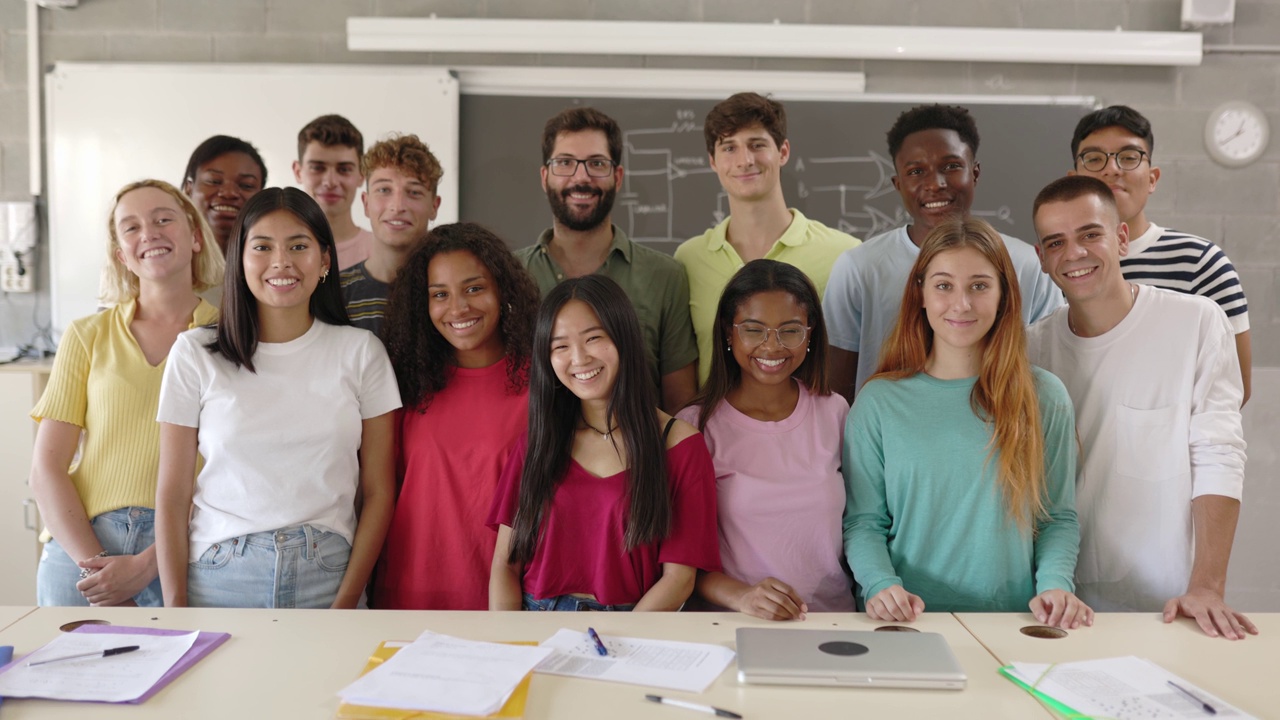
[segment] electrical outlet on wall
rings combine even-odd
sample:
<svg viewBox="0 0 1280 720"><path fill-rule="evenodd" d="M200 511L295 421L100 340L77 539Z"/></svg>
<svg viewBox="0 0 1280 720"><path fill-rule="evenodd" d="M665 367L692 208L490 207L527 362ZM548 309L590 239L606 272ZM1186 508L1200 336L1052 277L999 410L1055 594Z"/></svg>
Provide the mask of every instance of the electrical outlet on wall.
<svg viewBox="0 0 1280 720"><path fill-rule="evenodd" d="M0 250L0 292L12 292L29 293L34 291L34 269L30 263L31 256L24 253L15 253L7 249Z"/></svg>

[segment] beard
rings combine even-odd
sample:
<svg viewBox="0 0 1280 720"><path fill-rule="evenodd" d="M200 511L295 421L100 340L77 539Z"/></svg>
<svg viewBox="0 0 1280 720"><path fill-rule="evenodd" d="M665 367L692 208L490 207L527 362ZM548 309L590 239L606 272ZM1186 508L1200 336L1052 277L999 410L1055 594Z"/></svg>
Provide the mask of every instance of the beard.
<svg viewBox="0 0 1280 720"><path fill-rule="evenodd" d="M560 191L547 187L546 194L554 217L562 225L575 232L583 232L595 229L608 220L616 197L616 187L604 190L588 185L576 185ZM594 209L585 214L573 211L567 199L567 195L573 192L594 194L598 200Z"/></svg>

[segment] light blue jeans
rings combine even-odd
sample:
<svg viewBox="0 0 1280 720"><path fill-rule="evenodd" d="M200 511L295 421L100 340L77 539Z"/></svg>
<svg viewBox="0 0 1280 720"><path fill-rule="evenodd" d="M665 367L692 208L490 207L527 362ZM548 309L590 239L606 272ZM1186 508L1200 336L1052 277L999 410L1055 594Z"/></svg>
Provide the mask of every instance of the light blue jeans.
<svg viewBox="0 0 1280 720"><path fill-rule="evenodd" d="M137 554L154 544L154 509L140 507L126 507L101 514L92 519L91 526L104 550L111 556ZM76 589L81 570L77 564L54 539L44 545L37 571L37 603L41 606L89 606L88 600ZM141 607L161 607L163 598L158 576L133 599Z"/></svg>
<svg viewBox="0 0 1280 720"><path fill-rule="evenodd" d="M198 558L189 562L187 600L190 607L281 608L329 608L335 599L347 567L351 548L342 535L303 525L231 538L214 544Z"/></svg>

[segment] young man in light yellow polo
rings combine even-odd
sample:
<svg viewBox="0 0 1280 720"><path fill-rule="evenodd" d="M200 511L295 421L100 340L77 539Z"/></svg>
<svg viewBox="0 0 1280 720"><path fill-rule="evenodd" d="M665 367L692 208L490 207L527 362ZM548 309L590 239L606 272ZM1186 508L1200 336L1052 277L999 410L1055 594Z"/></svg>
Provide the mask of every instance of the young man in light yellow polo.
<svg viewBox="0 0 1280 720"><path fill-rule="evenodd" d="M704 135L710 162L729 200L730 216L705 233L681 244L674 255L687 272L690 289L690 310L699 350L698 381L703 384L709 376L716 310L721 293L731 277L748 261L766 258L795 265L811 279L822 296L833 264L841 253L859 244L860 240L807 218L797 210L788 208L781 187L780 169L787 163L791 150L786 135L786 116L783 104L755 93L738 93L716 105L708 114L704 124Z"/></svg>

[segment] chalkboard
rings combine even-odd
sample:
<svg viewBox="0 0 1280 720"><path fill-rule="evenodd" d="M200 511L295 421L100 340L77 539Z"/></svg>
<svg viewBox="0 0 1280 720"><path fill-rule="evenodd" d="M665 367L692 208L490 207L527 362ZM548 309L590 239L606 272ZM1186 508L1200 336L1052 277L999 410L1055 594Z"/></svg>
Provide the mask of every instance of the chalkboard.
<svg viewBox="0 0 1280 720"><path fill-rule="evenodd" d="M106 258L106 214L115 192L127 182L152 176L178 185L190 153L203 139L215 134L229 134L248 140L258 148L267 166L269 187L295 185L290 163L296 159L296 134L309 120L326 113L341 113L361 129L367 146L390 132L417 133L439 158L445 171L438 193L442 200L437 223L457 220L458 82L446 68L375 65L266 65L58 63L46 77L49 187L49 220L54 329L59 333L71 320L92 313L97 305L100 269ZM359 226L369 227L358 198L353 205L353 217Z"/></svg>
<svg viewBox="0 0 1280 720"><path fill-rule="evenodd" d="M618 121L624 133L624 183L617 196L612 220L636 239L670 253L682 240L700 234L728 215L728 202L708 161L702 130L704 117L717 100L544 97L469 95L464 83L460 105L461 218L489 225L514 248L530 245L551 222L550 208L539 184L541 130L546 120L565 108L577 105L595 106ZM886 133L900 112L920 103L914 98L901 101L786 101L791 157L781 176L787 203L807 216L864 239L906 223L909 219L890 180L895 171L887 151ZM976 119L981 137L978 159L982 167L973 212L1008 235L1034 240L1030 209L1037 190L1069 169L1069 141L1076 122L1092 108L1088 98L1067 105L964 102Z"/></svg>

